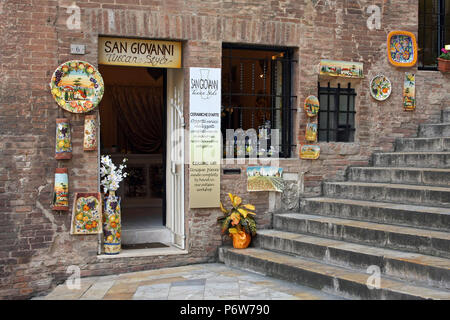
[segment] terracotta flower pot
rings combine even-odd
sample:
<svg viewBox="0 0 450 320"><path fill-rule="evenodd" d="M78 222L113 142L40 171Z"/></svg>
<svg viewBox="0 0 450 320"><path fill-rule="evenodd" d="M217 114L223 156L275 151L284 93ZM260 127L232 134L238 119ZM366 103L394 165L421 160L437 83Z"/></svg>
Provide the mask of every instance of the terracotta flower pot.
<svg viewBox="0 0 450 320"><path fill-rule="evenodd" d="M438 70L442 72L450 72L450 60L449 60L438 58Z"/></svg>
<svg viewBox="0 0 450 320"><path fill-rule="evenodd" d="M243 231L241 231L239 232L234 234L230 234L232 235L233 243L233 247L239 249L243 249L248 247L251 241L251 235Z"/></svg>

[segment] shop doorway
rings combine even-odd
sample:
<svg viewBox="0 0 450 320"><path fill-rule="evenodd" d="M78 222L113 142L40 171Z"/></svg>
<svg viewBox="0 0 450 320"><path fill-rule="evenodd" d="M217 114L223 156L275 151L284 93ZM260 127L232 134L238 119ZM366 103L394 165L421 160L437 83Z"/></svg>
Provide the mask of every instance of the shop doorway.
<svg viewBox="0 0 450 320"><path fill-rule="evenodd" d="M162 246L171 243L171 232L166 226L167 191L166 184L167 127L167 69L123 66L112 66L100 65L99 70L104 80L105 86L105 93L100 105L101 137L101 155L109 154L116 165L122 162L123 158L127 158L127 171L129 175L122 183L117 193L121 198L122 220L122 243L124 248L129 247L133 248L146 247L155 247L158 243Z"/></svg>

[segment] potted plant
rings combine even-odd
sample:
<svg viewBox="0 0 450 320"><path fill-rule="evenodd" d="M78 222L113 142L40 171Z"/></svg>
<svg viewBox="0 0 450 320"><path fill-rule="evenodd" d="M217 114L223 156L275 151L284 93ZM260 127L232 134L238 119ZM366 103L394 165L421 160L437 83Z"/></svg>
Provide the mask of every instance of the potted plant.
<svg viewBox="0 0 450 320"><path fill-rule="evenodd" d="M444 49L443 47L441 50L442 53L441 54L438 58L438 70L442 72L450 72L450 45L446 45Z"/></svg>
<svg viewBox="0 0 450 320"><path fill-rule="evenodd" d="M233 240L233 248L247 248L251 241L252 236L256 236L256 223L253 217L256 215L254 206L250 204L243 204L242 200L239 196L228 193L232 206L230 210L225 209L221 201L220 206L224 216L218 218L218 222L221 223L222 234L228 232Z"/></svg>

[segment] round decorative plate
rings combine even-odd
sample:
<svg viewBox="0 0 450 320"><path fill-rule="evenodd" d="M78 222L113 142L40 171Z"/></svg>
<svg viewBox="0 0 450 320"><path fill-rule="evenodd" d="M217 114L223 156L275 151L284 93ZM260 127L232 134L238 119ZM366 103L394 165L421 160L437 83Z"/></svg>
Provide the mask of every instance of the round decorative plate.
<svg viewBox="0 0 450 320"><path fill-rule="evenodd" d="M309 117L313 117L317 115L319 111L319 102L318 98L312 95L310 96L309 96L305 99L304 108L306 112Z"/></svg>
<svg viewBox="0 0 450 320"><path fill-rule="evenodd" d="M379 101L383 101L385 100L390 96L392 89L391 81L386 77L383 75L377 75L371 80L370 87L370 92L373 98Z"/></svg>
<svg viewBox="0 0 450 320"><path fill-rule="evenodd" d="M101 100L104 92L104 85L102 77L96 68L88 62L77 60L71 60L60 65L53 74L50 84L51 92L54 98L60 107L72 113L85 113L95 109Z"/></svg>

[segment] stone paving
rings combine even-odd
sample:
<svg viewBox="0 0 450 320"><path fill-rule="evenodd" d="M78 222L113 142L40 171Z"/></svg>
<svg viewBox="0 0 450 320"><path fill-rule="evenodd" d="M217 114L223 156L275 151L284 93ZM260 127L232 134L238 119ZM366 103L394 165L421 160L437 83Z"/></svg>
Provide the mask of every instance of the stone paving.
<svg viewBox="0 0 450 320"><path fill-rule="evenodd" d="M257 274L233 268L217 263L212 263L161 269L107 276L82 278L80 289L70 289L64 284L59 285L47 296L33 298L41 300L137 300L335 300L340 298L317 290Z"/></svg>

